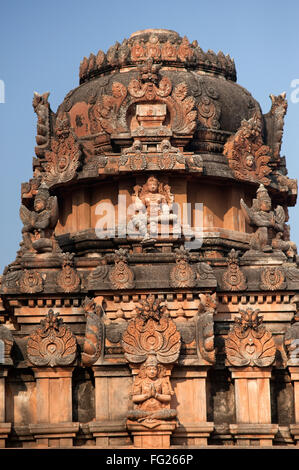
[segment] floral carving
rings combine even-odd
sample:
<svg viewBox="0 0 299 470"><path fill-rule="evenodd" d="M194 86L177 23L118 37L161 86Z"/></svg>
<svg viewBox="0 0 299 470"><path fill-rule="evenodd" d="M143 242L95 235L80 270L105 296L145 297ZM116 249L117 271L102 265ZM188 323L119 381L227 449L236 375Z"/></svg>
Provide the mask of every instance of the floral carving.
<svg viewBox="0 0 299 470"><path fill-rule="evenodd" d="M109 279L114 289L128 289L134 287L134 274L132 270L128 266L128 256L126 250L121 249L115 251L115 257L114 259L115 263L115 267L110 271L109 275Z"/></svg>
<svg viewBox="0 0 299 470"><path fill-rule="evenodd" d="M229 138L224 147L223 153L227 156L229 165L233 172L235 177L241 180L245 180L257 182L267 185L271 182L267 176L271 173L271 169L268 164L270 161L272 153L270 148L263 143L262 134L262 123L260 115L256 113L251 119L242 121L239 129L234 135Z"/></svg>
<svg viewBox="0 0 299 470"><path fill-rule="evenodd" d="M72 364L76 358L77 346L76 338L68 327L64 324L62 319L58 318L59 313L54 313L51 308L45 318L46 319L41 320L40 325L29 337L27 345L27 353L29 361L34 365L39 366L48 366L52 367L57 366L64 366Z"/></svg>
<svg viewBox="0 0 299 470"><path fill-rule="evenodd" d="M63 291L68 293L77 291L79 288L81 280L79 275L74 268L74 255L66 252L63 256L62 270L58 273L57 278L57 283Z"/></svg>
<svg viewBox="0 0 299 470"><path fill-rule="evenodd" d="M177 330L174 322L166 316L166 306L159 298L155 301L153 296L149 296L147 299L137 306L137 317L129 322L127 329L124 333L122 339L122 345L125 352L126 359L131 363L139 363L144 362L149 354L154 352L158 361L164 364L169 364L175 362L179 356L180 346L180 334Z"/></svg>
<svg viewBox="0 0 299 470"><path fill-rule="evenodd" d="M146 169L147 165L147 163L145 155L142 150L142 142L139 140L135 140L132 146L124 150L123 150L122 154L120 158L119 165L120 166L126 165L126 164L129 158L129 160L130 166L132 170L142 170Z"/></svg>
<svg viewBox="0 0 299 470"><path fill-rule="evenodd" d="M161 170L162 169L171 169L175 166L176 162L183 164L185 163L185 159L184 155L180 152L178 148L171 146L169 140L165 139L163 139L160 145L160 149L162 153L158 158L158 164Z"/></svg>
<svg viewBox="0 0 299 470"><path fill-rule="evenodd" d="M190 287L194 287L196 284L196 275L193 269L189 264L190 256L188 251L181 247L180 249L176 249L175 252L176 266L173 267L170 273L170 283L172 287L177 287L181 288Z"/></svg>
<svg viewBox="0 0 299 470"><path fill-rule="evenodd" d="M281 289L285 288L285 275L281 268L275 267L267 267L269 268L264 268L261 273L261 281L260 288L262 289L275 291Z"/></svg>
<svg viewBox="0 0 299 470"><path fill-rule="evenodd" d="M89 366L95 363L100 356L102 351L104 339L104 324L102 318L103 309L102 305L103 301L103 298L101 298L102 301L100 305L95 303L94 299L86 297L83 303L83 308L85 313L86 319L86 328L83 346L82 358L82 362L85 366Z"/></svg>
<svg viewBox="0 0 299 470"><path fill-rule="evenodd" d="M24 271L21 277L20 276L19 284L21 292L26 293L31 293L29 294L41 292L43 291L43 280L41 275L39 272L35 271L24 270Z"/></svg>
<svg viewBox="0 0 299 470"><path fill-rule="evenodd" d="M223 274L222 279L224 288L230 291L239 291L246 290L247 286L246 285L246 279L239 266L238 252L233 249L229 253L227 262L228 264L228 268Z"/></svg>
<svg viewBox="0 0 299 470"><path fill-rule="evenodd" d="M241 318L235 318L235 325L229 333L225 342L225 347L227 359L230 365L239 367L248 366L266 367L272 365L275 359L276 349L272 334L268 331L262 323L263 321L263 317L258 315L259 311L248 308L245 310L240 310Z"/></svg>
<svg viewBox="0 0 299 470"><path fill-rule="evenodd" d="M61 120L57 119L56 134L56 138L51 138L51 151L46 151L45 154L47 162L45 169L45 173L43 176L43 181L50 187L54 185L54 184L63 183L70 181L76 176L76 171L80 164L81 150L71 130L70 131L68 120Z"/></svg>

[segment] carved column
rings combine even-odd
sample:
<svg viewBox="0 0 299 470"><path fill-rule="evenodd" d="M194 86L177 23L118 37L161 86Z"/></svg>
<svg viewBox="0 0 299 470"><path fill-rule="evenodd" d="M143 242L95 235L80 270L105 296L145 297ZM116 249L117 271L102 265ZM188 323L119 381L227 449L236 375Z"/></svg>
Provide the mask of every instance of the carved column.
<svg viewBox="0 0 299 470"><path fill-rule="evenodd" d="M129 397L132 380L130 372L127 366L119 365L95 365L93 368L95 380L95 421L89 423L89 428L96 441L96 445L101 447L125 445L130 443L128 432L126 428L126 418L128 407Z"/></svg>
<svg viewBox="0 0 299 470"><path fill-rule="evenodd" d="M6 403L5 399L6 389L5 384L8 373L9 367L13 365L10 355L13 344L13 337L11 333L5 326L1 325L0 328L0 448L5 448L5 444L9 434L11 430L11 423L6 423Z"/></svg>
<svg viewBox="0 0 299 470"><path fill-rule="evenodd" d="M134 381L132 389L132 408L128 411L127 428L133 436L134 447L143 448L170 448L170 438L177 425L176 419L177 411L172 407L174 394L170 382L171 370L179 355L181 342L179 333L174 322L166 316L166 305L152 295L136 306L137 317L130 322L122 337L122 345L134 377Z"/></svg>
<svg viewBox="0 0 299 470"><path fill-rule="evenodd" d="M299 323L297 320L293 325L289 327L285 334L284 343L288 359L287 362L288 369L290 373L294 389L294 403L295 419L295 423L290 425L290 431L292 435L297 446L299 446L299 359L298 355L299 337Z"/></svg>
<svg viewBox="0 0 299 470"><path fill-rule="evenodd" d="M195 337L197 349L197 360L193 361L192 365L186 365L174 370L173 375L174 388L176 396L178 419L180 424L174 433L174 443L178 444L197 445L207 445L208 438L214 429L214 422L207 422L207 376L209 368L215 363L214 330L214 323L213 318L216 307L216 295L201 294L200 298L200 302L197 316L195 318L195 323L181 325L182 331L189 330L189 335L192 337L192 332L190 329L194 328Z"/></svg>
<svg viewBox="0 0 299 470"><path fill-rule="evenodd" d="M75 361L77 348L76 339L69 328L65 326L62 320L58 318L58 314L50 310L45 319L41 321L41 325L30 336L27 345L28 360L36 367L33 368L36 380L37 418L37 423L30 424L30 430L34 436L38 446L47 447L68 447L73 445L73 439L79 429L79 423L72 423L72 375L73 369L72 365Z"/></svg>
<svg viewBox="0 0 299 470"><path fill-rule="evenodd" d="M225 344L227 360L235 386L236 424L230 424L230 430L236 439L237 445L272 445L272 441L278 429L278 425L271 424L271 411L270 390L271 366L275 359L276 348L271 333L262 325L263 317L258 316L258 310L248 309L240 311L241 318L235 318L235 325L229 333Z"/></svg>

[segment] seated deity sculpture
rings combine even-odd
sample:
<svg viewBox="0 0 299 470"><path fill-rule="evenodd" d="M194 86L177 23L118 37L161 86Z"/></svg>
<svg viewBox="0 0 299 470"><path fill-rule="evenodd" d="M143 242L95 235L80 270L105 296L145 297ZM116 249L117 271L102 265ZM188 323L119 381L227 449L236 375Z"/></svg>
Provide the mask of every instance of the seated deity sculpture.
<svg viewBox="0 0 299 470"><path fill-rule="evenodd" d="M152 239L153 235L158 235L158 224L173 224L177 219L176 214L172 214L173 196L170 192L170 187L159 182L155 176L151 175L143 186L135 186L134 202L135 210L139 213L131 218L131 225L141 233L144 241Z"/></svg>
<svg viewBox="0 0 299 470"><path fill-rule="evenodd" d="M149 355L146 361L141 367L138 375L133 385L132 400L135 405L134 409L129 411L128 419L142 423L145 425L153 423L159 424L159 421L175 419L176 417L176 410L170 408L170 403L173 393L170 383L169 378L165 376L165 367L158 363L157 358L153 355Z"/></svg>
<svg viewBox="0 0 299 470"><path fill-rule="evenodd" d="M56 252L60 251L58 244L54 236L54 231L58 218L58 204L56 196L51 196L46 185L42 184L39 189L35 197L34 204L34 210L30 210L25 206L21 204L20 213L21 219L24 225L22 231L23 237L23 241L21 244L21 253L28 252L46 253L47 252Z"/></svg>

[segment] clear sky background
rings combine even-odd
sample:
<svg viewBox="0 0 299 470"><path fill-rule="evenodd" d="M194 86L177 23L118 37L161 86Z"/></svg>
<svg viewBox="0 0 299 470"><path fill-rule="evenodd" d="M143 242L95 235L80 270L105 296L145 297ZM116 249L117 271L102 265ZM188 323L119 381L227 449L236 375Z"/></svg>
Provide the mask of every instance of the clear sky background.
<svg viewBox="0 0 299 470"><path fill-rule="evenodd" d="M176 30L181 36L186 35L190 41L196 39L203 50L221 50L235 59L239 84L248 89L260 104L264 114L270 110L269 93L278 94L286 90L289 103L282 149L282 155L286 155L289 176L295 178L299 176L298 150L299 146L299 103L291 103L291 82L297 78L299 90L299 2L292 0L225 0L179 0L112 0L52 0L48 1L38 0L0 0L0 78L5 84L5 103L0 105L0 156L1 160L0 187L1 226L0 235L0 274L5 265L13 261L20 242L22 225L19 216L21 182L28 181L32 176L32 158L34 154L36 127L36 116L33 111L32 100L34 90L40 93L50 91L50 106L54 112L68 92L79 84L78 71L81 58L101 49L105 51L117 41L121 42L134 31L147 28L164 28ZM299 205L290 210L291 238L299 245Z"/></svg>

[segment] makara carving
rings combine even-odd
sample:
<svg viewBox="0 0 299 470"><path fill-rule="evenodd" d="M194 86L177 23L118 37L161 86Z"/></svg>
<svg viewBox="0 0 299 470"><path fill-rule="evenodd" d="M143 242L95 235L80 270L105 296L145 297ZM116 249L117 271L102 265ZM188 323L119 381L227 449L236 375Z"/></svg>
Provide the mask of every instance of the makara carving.
<svg viewBox="0 0 299 470"><path fill-rule="evenodd" d="M249 308L245 310L240 310L241 318L235 317L235 324L229 333L225 341L225 347L227 359L230 365L239 367L248 366L268 367L268 366L272 365L275 359L276 349L272 334L267 330L263 324L263 317L259 315L259 310L253 310Z"/></svg>
<svg viewBox="0 0 299 470"><path fill-rule="evenodd" d="M68 327L64 324L62 319L58 318L59 314L50 309L44 320L41 320L40 325L29 337L27 345L27 353L29 361L36 366L50 366L50 367L71 365L75 361L77 350L77 345L76 338Z"/></svg>
<svg viewBox="0 0 299 470"><path fill-rule="evenodd" d="M86 319L86 328L82 356L82 362L85 366L89 366L95 363L100 356L103 349L104 341L104 324L102 319L103 311L103 297L96 299L101 303L95 303L94 299L86 297L83 303L83 308L85 313Z"/></svg>

